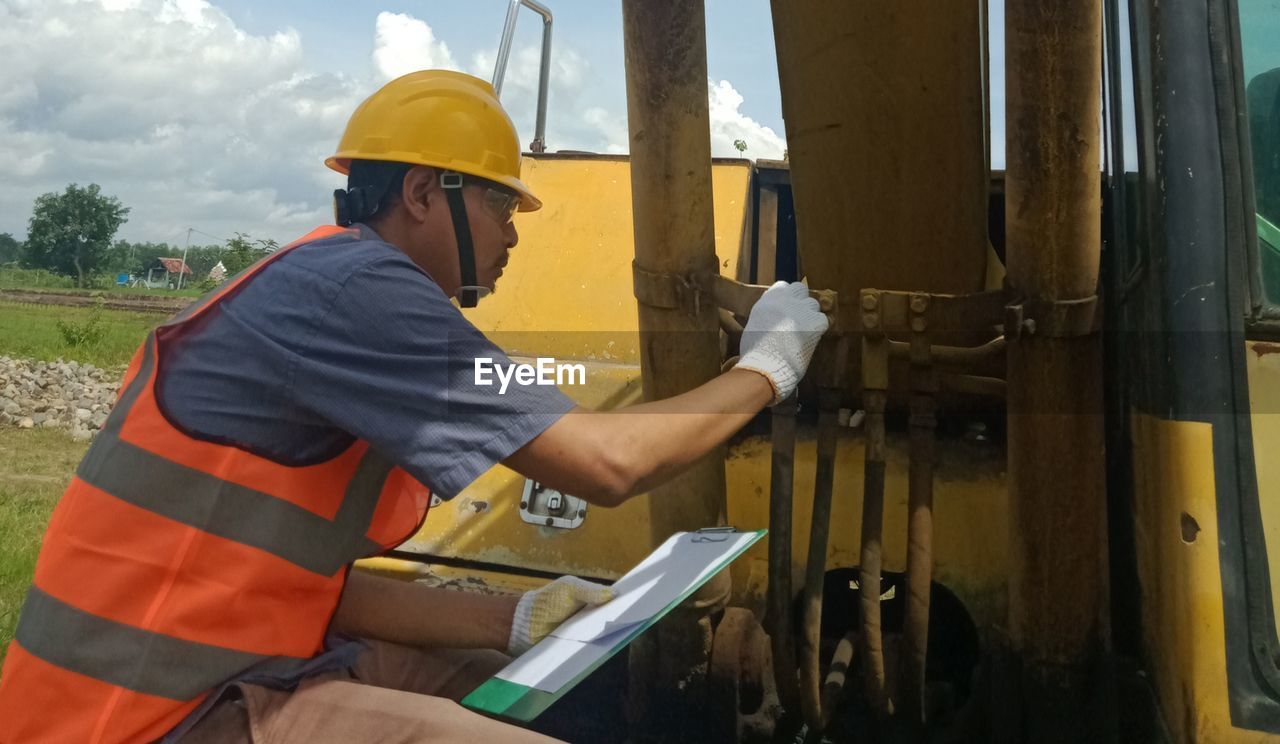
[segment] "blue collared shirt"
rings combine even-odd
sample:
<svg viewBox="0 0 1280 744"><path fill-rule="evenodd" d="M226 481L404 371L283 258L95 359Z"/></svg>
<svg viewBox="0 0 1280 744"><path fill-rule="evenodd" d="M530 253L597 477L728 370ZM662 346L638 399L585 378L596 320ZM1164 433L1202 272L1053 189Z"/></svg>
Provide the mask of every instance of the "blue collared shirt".
<svg viewBox="0 0 1280 744"><path fill-rule="evenodd" d="M441 497L451 499L479 475L539 435L575 404L555 387L510 385L501 395L497 386L475 385L474 359L484 357L509 365L510 359L468 322L430 277L397 248L381 240L370 228L359 225L361 240L325 239L293 249L192 323L192 327L166 350L160 362L159 394L162 407L179 428L194 436L237 446L280 462L299 465L323 461L338 454L356 438L366 440Z"/></svg>

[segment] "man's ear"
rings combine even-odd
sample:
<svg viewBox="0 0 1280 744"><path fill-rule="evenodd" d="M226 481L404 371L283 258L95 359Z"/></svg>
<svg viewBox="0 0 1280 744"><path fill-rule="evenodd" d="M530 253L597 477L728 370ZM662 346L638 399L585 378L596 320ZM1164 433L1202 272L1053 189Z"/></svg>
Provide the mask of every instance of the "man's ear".
<svg viewBox="0 0 1280 744"><path fill-rule="evenodd" d="M431 195L435 190L438 182L438 173L436 169L424 166L414 166L405 175L402 188L401 201L409 216L414 220L420 222L425 220L429 211Z"/></svg>

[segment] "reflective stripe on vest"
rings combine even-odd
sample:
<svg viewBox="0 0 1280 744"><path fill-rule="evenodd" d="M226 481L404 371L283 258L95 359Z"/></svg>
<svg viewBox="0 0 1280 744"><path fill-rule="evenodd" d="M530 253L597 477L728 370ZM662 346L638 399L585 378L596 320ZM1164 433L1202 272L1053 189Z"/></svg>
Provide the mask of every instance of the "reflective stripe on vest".
<svg viewBox="0 0 1280 744"><path fill-rule="evenodd" d="M293 657L268 657L174 638L103 619L80 610L45 593L37 587L31 587L14 637L25 650L55 665L135 692L182 701L190 700L221 682L249 668L266 672L286 673L307 660Z"/></svg>
<svg viewBox="0 0 1280 744"><path fill-rule="evenodd" d="M395 465L371 449L364 455L348 487L337 516L332 521L270 495L226 481L199 470L192 469L120 439L120 427L144 385L150 384L155 362L154 342L147 342L140 370L122 395L94 445L79 466L77 476L86 483L120 499L173 520L263 550L320 575L329 576L349 562L376 552L380 546L365 537L383 484ZM181 500L171 497L181 492Z"/></svg>
<svg viewBox="0 0 1280 744"><path fill-rule="evenodd" d="M132 360L120 398L54 512L0 681L0 743L12 734L26 741L124 741L155 739L178 722L216 686L247 672L286 676L321 650L328 624L340 598L348 564L408 539L424 519L430 492L361 440L324 463L296 467L280 464L232 446L194 439L169 423L156 398L157 370L167 342L182 335L187 324L240 288L267 265L301 244L356 232L329 227L315 232L256 263L219 291L152 332Z"/></svg>

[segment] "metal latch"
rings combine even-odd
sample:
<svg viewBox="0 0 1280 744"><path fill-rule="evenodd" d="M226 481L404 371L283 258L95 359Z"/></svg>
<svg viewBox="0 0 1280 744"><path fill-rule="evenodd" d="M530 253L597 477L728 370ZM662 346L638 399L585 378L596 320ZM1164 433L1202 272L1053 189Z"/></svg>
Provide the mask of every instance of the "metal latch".
<svg viewBox="0 0 1280 744"><path fill-rule="evenodd" d="M738 531L732 526L717 526L698 529L693 535L690 541L694 543L713 542L725 542L732 536L736 535Z"/></svg>
<svg viewBox="0 0 1280 744"><path fill-rule="evenodd" d="M586 516L587 504L583 499L556 491L530 479L526 479L519 510L521 519L526 523L563 529L574 529L582 524Z"/></svg>

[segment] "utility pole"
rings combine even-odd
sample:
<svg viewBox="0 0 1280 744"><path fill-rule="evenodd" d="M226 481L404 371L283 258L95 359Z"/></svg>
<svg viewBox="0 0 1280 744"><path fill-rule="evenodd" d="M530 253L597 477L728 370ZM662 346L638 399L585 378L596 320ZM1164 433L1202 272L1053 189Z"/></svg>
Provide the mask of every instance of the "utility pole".
<svg viewBox="0 0 1280 744"><path fill-rule="evenodd" d="M183 253L181 269L179 273L179 278L177 288L180 292L183 286L183 281L187 268L187 256L190 244L192 232L194 228L189 227Z"/></svg>

